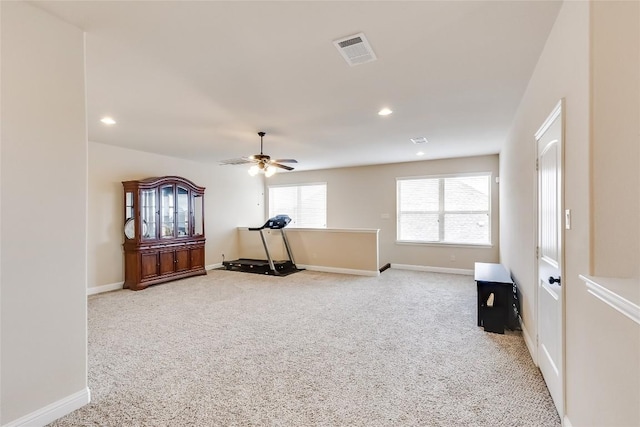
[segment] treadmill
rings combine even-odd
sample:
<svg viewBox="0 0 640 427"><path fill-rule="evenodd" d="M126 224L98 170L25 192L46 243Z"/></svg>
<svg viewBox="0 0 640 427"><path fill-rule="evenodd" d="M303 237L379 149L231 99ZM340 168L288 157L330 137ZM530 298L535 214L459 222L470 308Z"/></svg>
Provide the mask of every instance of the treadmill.
<svg viewBox="0 0 640 427"><path fill-rule="evenodd" d="M262 242L266 253L267 259L263 260L243 258L231 261L223 261L223 266L228 270L234 269L246 272L282 276L297 272L302 270L296 267L290 247L284 229L290 222L291 218L287 215L278 215L268 220L262 227L249 228L250 231L259 231ZM265 229L280 229L286 251L288 256L288 260L277 261L272 259L263 231Z"/></svg>

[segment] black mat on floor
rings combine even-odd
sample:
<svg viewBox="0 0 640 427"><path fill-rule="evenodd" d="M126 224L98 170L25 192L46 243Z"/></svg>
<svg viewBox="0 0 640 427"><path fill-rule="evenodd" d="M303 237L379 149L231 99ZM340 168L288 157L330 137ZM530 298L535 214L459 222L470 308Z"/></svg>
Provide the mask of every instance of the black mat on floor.
<svg viewBox="0 0 640 427"><path fill-rule="evenodd" d="M281 277L287 276L305 270L303 269L289 269L277 272L280 274L274 275L272 271L267 272L259 270L245 269L234 268L228 269L225 267L220 267L213 270L222 270L247 273L263 275L268 275L272 276Z"/></svg>

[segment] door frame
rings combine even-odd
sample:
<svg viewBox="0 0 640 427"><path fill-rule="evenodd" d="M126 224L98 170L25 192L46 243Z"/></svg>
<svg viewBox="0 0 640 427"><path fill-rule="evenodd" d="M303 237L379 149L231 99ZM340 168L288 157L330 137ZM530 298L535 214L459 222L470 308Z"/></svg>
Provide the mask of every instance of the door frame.
<svg viewBox="0 0 640 427"><path fill-rule="evenodd" d="M560 237L558 262L563 283L560 288L561 296L561 347L562 355L560 363L561 367L561 410L559 416L562 421L566 412L566 291L565 268L565 253L564 244L566 231L564 217L565 213L564 184L566 125L565 99L561 98L557 103L534 135L534 173L535 177L534 184L535 189L534 194L535 203L534 216L535 220L534 235L535 246L534 255L534 296L536 325L535 344L535 365L539 367L540 348L539 337L540 324L539 291L539 246L540 240L539 231L539 191L538 144L540 139L558 117L561 121L561 134L559 143L558 180L558 232Z"/></svg>

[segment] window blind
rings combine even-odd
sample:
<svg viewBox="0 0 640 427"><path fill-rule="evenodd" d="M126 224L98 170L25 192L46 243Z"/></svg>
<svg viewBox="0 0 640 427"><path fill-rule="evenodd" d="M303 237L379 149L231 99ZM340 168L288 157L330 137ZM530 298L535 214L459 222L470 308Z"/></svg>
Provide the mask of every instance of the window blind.
<svg viewBox="0 0 640 427"><path fill-rule="evenodd" d="M401 179L397 181L398 214L397 235L398 241L455 243L466 244L490 244L490 173L482 175Z"/></svg>
<svg viewBox="0 0 640 427"><path fill-rule="evenodd" d="M285 214L290 216L292 220L288 227L311 228L326 228L326 183L320 184L309 184L289 186L275 186L269 187L269 218L279 214Z"/></svg>

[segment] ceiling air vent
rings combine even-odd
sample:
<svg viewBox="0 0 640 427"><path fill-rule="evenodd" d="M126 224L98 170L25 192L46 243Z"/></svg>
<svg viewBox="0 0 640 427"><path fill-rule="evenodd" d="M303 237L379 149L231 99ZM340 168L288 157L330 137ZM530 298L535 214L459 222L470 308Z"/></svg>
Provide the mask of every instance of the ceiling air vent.
<svg viewBox="0 0 640 427"><path fill-rule="evenodd" d="M415 144L421 144L426 143L428 142L426 138L424 137L418 137L416 138L411 138L410 140Z"/></svg>
<svg viewBox="0 0 640 427"><path fill-rule="evenodd" d="M363 32L333 41L334 44L343 57L350 66L353 66L373 61L377 59L377 58Z"/></svg>

